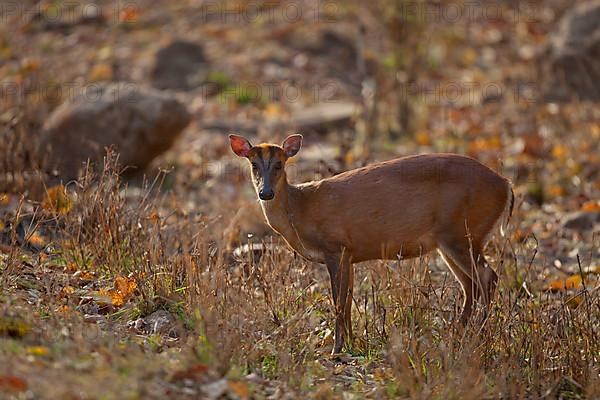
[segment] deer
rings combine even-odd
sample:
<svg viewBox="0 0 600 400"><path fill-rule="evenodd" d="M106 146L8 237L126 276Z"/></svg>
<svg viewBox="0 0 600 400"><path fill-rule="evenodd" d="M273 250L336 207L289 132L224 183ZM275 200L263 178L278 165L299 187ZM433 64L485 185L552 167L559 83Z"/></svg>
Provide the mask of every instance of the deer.
<svg viewBox="0 0 600 400"><path fill-rule="evenodd" d="M489 265L483 252L489 235L503 217L500 229L502 236L513 212L514 196L511 182L475 159L458 154L444 153L412 155L368 165L319 180L298 184L289 184L285 168L287 161L298 153L302 145L302 135L294 134L287 137L281 145L266 143L253 145L244 137L233 134L229 136L232 152L250 162L251 179L267 224L284 239L288 246L307 260L326 265L329 276L335 319L333 354L340 353L352 343L352 326L351 315L354 273L354 264L371 260L402 260L420 256L436 250L459 283L463 293L462 311L459 322L466 326L477 303L482 303L486 316L497 285L498 275Z"/></svg>

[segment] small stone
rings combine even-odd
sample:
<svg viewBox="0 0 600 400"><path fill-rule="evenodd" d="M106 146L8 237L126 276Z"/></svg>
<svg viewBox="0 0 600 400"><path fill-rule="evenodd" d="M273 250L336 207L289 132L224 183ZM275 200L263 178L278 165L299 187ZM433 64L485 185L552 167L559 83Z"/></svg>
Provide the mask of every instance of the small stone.
<svg viewBox="0 0 600 400"><path fill-rule="evenodd" d="M228 384L227 379L222 379L217 381L216 381L209 384L203 385L201 389L208 399L217 399L226 393L228 389Z"/></svg>
<svg viewBox="0 0 600 400"><path fill-rule="evenodd" d="M593 229L596 224L600 222L600 212L588 212L582 211L568 214L564 219L562 224L563 228L581 231L585 231Z"/></svg>

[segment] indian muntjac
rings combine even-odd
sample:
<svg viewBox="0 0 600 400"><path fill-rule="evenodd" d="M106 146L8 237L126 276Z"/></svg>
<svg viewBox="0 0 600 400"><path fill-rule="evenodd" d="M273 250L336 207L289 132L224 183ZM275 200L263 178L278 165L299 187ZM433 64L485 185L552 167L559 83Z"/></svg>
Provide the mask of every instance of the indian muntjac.
<svg viewBox="0 0 600 400"><path fill-rule="evenodd" d="M515 197L508 180L472 158L455 154L429 154L410 156L374 164L342 173L329 178L296 185L288 183L285 168L286 161L298 153L302 142L302 135L290 135L281 146L274 144L261 144L254 146L243 136L229 135L231 147L236 155L247 158L251 165L251 177L268 224L283 237L289 246L308 260L326 264L329 273L333 300L336 312L334 353L340 352L344 344L351 342L351 314L353 279L353 263L376 259L392 259L417 257L436 249L461 285L464 296L463 310L460 320L466 325L478 298L488 307L497 284L497 274L487 265L483 250L489 234L504 214L508 223Z"/></svg>

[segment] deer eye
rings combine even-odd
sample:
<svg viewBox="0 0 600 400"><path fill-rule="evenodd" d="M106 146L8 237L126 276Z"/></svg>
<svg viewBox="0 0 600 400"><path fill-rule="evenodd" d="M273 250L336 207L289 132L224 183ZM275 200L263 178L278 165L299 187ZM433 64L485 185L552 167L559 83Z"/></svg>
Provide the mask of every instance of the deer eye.
<svg viewBox="0 0 600 400"><path fill-rule="evenodd" d="M254 172L257 172L258 170L258 166L256 162L251 162L251 167Z"/></svg>
<svg viewBox="0 0 600 400"><path fill-rule="evenodd" d="M277 170L281 170L282 168L282 163L280 162L278 162L274 164L274 169Z"/></svg>

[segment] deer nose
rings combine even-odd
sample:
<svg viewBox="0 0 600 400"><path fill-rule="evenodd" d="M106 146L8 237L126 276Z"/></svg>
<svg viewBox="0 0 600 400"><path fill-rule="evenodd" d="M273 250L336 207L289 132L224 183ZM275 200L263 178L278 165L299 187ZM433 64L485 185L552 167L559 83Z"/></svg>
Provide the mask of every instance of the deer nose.
<svg viewBox="0 0 600 400"><path fill-rule="evenodd" d="M271 190L267 190L263 189L259 191L259 198L262 200L272 200L274 197L274 192Z"/></svg>

